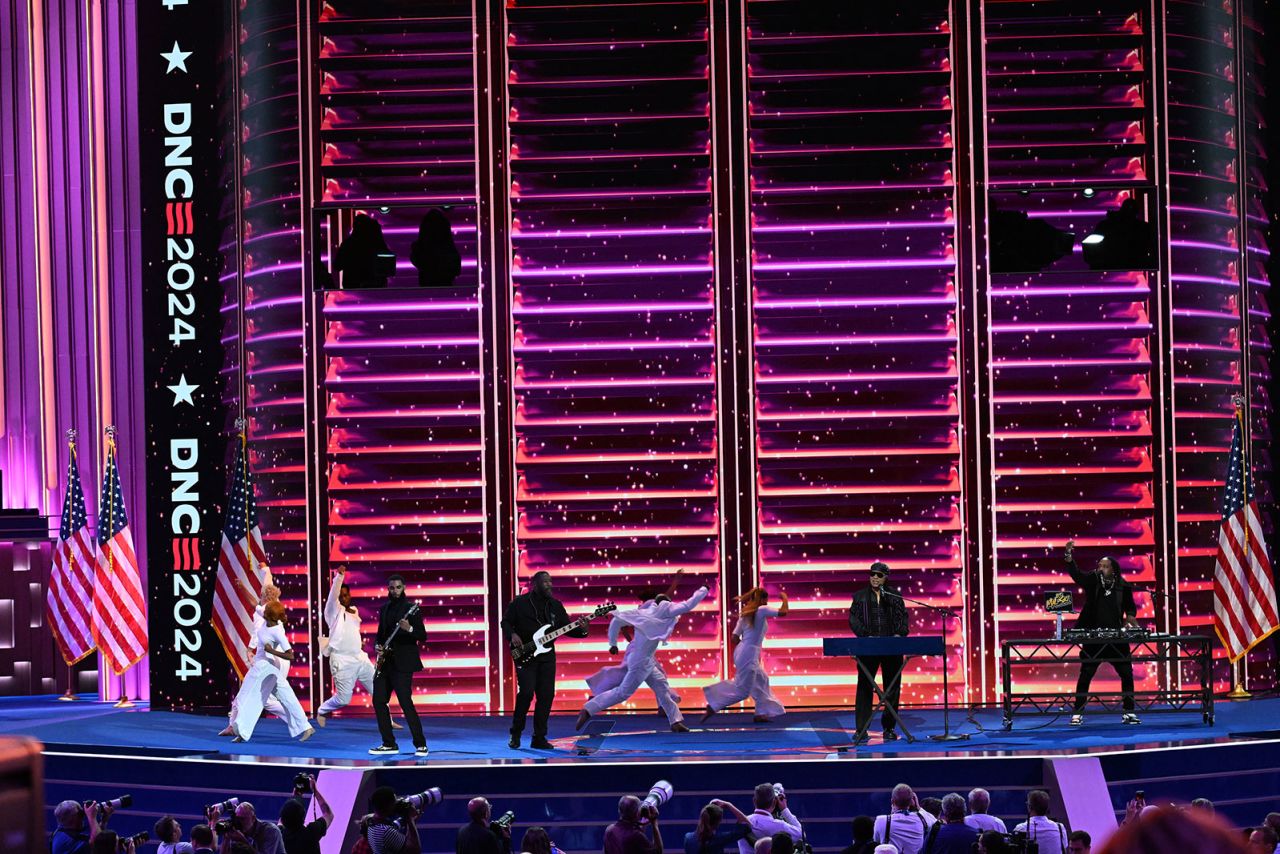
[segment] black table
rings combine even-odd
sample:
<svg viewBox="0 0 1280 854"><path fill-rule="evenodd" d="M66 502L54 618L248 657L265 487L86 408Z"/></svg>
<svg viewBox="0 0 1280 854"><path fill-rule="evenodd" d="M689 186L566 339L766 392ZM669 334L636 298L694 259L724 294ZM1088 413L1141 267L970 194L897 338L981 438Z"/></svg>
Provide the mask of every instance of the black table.
<svg viewBox="0 0 1280 854"><path fill-rule="evenodd" d="M1200 677L1199 687L1194 689L1167 689L1134 692L1135 705L1146 713L1181 712L1198 704L1205 724L1214 722L1211 639L1202 635L1148 634L1081 638L1009 640L1002 642L1001 669L1003 688L1003 726L1011 730L1014 716L1060 714L1074 704L1074 685L1064 692L1014 694L1012 667L1020 665L1067 663L1079 664L1081 646L1109 642L1130 644L1132 662L1172 664L1176 670L1189 663L1196 664ZM1090 692L1087 698L1109 712L1121 709L1122 692Z"/></svg>

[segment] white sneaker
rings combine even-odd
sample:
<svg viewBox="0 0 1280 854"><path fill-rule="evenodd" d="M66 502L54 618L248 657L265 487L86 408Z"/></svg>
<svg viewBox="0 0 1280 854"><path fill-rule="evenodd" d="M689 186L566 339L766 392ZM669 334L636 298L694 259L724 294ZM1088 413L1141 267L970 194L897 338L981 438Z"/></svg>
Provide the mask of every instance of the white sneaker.
<svg viewBox="0 0 1280 854"><path fill-rule="evenodd" d="M1075 727L1081 726L1083 723L1083 715L1079 714L1073 714L1070 719L1069 725Z"/></svg>
<svg viewBox="0 0 1280 854"><path fill-rule="evenodd" d="M1122 715L1122 724L1129 725L1137 725L1141 724L1139 717L1134 713L1126 713Z"/></svg>

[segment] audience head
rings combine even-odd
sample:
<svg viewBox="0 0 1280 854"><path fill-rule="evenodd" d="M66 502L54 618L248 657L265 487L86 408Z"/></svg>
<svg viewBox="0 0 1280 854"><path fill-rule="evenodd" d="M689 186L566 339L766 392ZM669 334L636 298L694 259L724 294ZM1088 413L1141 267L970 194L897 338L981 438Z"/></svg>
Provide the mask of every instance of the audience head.
<svg viewBox="0 0 1280 854"><path fill-rule="evenodd" d="M876 846L874 850L873 854L899 854L898 848L894 845L890 843L884 843Z"/></svg>
<svg viewBox="0 0 1280 854"><path fill-rule="evenodd" d="M1125 824L1101 847L1101 854L1166 854L1170 851L1193 851L1199 854L1240 854L1246 850L1238 834L1219 819L1200 810L1185 810L1161 808L1137 821Z"/></svg>
<svg viewBox="0 0 1280 854"><path fill-rule="evenodd" d="M770 854L794 854L795 850L795 841L786 831L773 834L770 849Z"/></svg>
<svg viewBox="0 0 1280 854"><path fill-rule="evenodd" d="M1012 854L1012 849L1006 841L1004 836L997 831L985 831L979 836L978 845L978 850L979 854Z"/></svg>
<svg viewBox="0 0 1280 854"><path fill-rule="evenodd" d="M535 826L527 829L524 834L521 843L521 851L530 854L551 854L551 841L547 832L543 827Z"/></svg>
<svg viewBox="0 0 1280 854"><path fill-rule="evenodd" d="M771 854L772 837L764 837L757 840L754 845L754 854Z"/></svg>
<svg viewBox="0 0 1280 854"><path fill-rule="evenodd" d="M720 824L723 818L723 808L713 803L705 805L700 814L696 831L698 838L705 841L710 839Z"/></svg>
<svg viewBox="0 0 1280 854"><path fill-rule="evenodd" d="M230 843L228 850L228 854L258 854L257 849L253 845L236 841Z"/></svg>
<svg viewBox="0 0 1280 854"><path fill-rule="evenodd" d="M194 847L213 847L214 835L211 827L206 824L198 824L193 826L190 832L190 838Z"/></svg>
<svg viewBox="0 0 1280 854"><path fill-rule="evenodd" d="M301 830L305 825L307 807L301 799L295 797L288 800L283 804L279 816L279 823L283 828L293 831Z"/></svg>
<svg viewBox="0 0 1280 854"><path fill-rule="evenodd" d="M631 795L626 795L621 797L618 803L619 820L637 822L640 820L641 802L638 797Z"/></svg>
<svg viewBox="0 0 1280 854"><path fill-rule="evenodd" d="M914 792L908 784L902 783L898 783L893 789L891 793L891 802L894 808L899 809L909 809L913 804Z"/></svg>
<svg viewBox="0 0 1280 854"><path fill-rule="evenodd" d="M477 797L470 800L467 805L467 810L470 820L475 823L487 823L491 815L491 807L487 799L481 797Z"/></svg>
<svg viewBox="0 0 1280 854"><path fill-rule="evenodd" d="M756 809L769 810L773 808L776 797L775 790L772 783L761 783L755 787L753 801Z"/></svg>
<svg viewBox="0 0 1280 854"><path fill-rule="evenodd" d="M242 801L235 809L234 818L234 826L242 831L248 831L253 828L257 821L255 809L251 803Z"/></svg>
<svg viewBox="0 0 1280 854"><path fill-rule="evenodd" d="M1268 827L1274 832L1280 835L1280 812L1271 812L1264 818L1264 825Z"/></svg>
<svg viewBox="0 0 1280 854"><path fill-rule="evenodd" d="M181 840L181 828L176 819L171 816L164 816L155 823L153 828L153 832L157 840L162 843L169 842L175 842Z"/></svg>
<svg viewBox="0 0 1280 854"><path fill-rule="evenodd" d="M1086 831L1080 830L1075 830L1069 836L1067 850L1068 854L1090 854L1091 844L1091 837Z"/></svg>
<svg viewBox="0 0 1280 854"><path fill-rule="evenodd" d="M1048 792L1041 790L1034 790L1028 794L1027 801L1027 808L1030 815L1035 816L1045 816L1049 813L1050 799Z"/></svg>
<svg viewBox="0 0 1280 854"><path fill-rule="evenodd" d="M974 814L985 814L989 811L991 799L988 791L981 788L976 788L971 790L968 796L968 804L970 812Z"/></svg>
<svg viewBox="0 0 1280 854"><path fill-rule="evenodd" d="M920 809L930 814L936 818L940 817L942 807L942 803L941 799L934 797L927 797L920 801Z"/></svg>
<svg viewBox="0 0 1280 854"><path fill-rule="evenodd" d="M119 837L115 830L100 830L91 843L90 848L91 854L117 854L119 847Z"/></svg>
<svg viewBox="0 0 1280 854"><path fill-rule="evenodd" d="M1206 798L1197 798L1192 801L1190 805L1192 808L1204 811L1211 815L1215 814L1215 808L1213 802Z"/></svg>
<svg viewBox="0 0 1280 854"><path fill-rule="evenodd" d="M966 800L957 793L949 793L941 801L941 818L950 823L963 823L966 816Z"/></svg>
<svg viewBox="0 0 1280 854"><path fill-rule="evenodd" d="M69 831L78 831L83 828L85 821L85 814L82 805L74 800L64 800L57 805L54 810L54 815L59 827Z"/></svg>
<svg viewBox="0 0 1280 854"><path fill-rule="evenodd" d="M397 798L394 788L387 786L382 786L375 789L371 794L369 800L369 807L372 812L384 817L390 816L394 809Z"/></svg>
<svg viewBox="0 0 1280 854"><path fill-rule="evenodd" d="M1276 832L1265 824L1255 829L1248 836L1248 851L1252 854L1272 854L1276 851L1278 838Z"/></svg>
<svg viewBox="0 0 1280 854"><path fill-rule="evenodd" d="M874 833L874 818L866 815L861 815L856 817L852 821L852 841L855 843L868 841L872 840Z"/></svg>

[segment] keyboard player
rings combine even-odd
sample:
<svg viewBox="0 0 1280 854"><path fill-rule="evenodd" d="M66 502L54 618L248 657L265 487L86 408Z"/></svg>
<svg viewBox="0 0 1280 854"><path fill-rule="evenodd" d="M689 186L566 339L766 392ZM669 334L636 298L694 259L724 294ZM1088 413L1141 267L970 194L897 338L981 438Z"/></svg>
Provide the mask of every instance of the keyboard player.
<svg viewBox="0 0 1280 854"><path fill-rule="evenodd" d="M877 561L871 565L869 572L869 585L854 594L849 611L849 626L857 637L887 637L908 635L908 617L904 600L886 585L889 568L885 563ZM861 656L860 660L866 671L859 671L856 695L856 711L857 731L863 733L858 743L866 743L869 739L865 732L871 717L874 692L873 679L879 668L883 685L893 687L885 696L889 706L896 709L899 703L900 685L895 679L903 665L903 656ZM898 721L887 707L882 714L881 722L885 741L897 740Z"/></svg>

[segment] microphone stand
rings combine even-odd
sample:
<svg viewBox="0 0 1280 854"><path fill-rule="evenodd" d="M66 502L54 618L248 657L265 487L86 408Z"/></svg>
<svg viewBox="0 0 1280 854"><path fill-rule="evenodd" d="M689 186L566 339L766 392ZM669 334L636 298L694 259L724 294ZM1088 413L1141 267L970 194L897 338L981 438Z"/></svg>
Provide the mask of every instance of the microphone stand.
<svg viewBox="0 0 1280 854"><path fill-rule="evenodd" d="M969 734L951 732L949 726L949 707L948 646L946 642L947 619L957 617L951 608L939 607L904 596L896 591L881 588L881 592L898 598L942 615L943 619L943 657L944 661L943 678L944 704L944 733L929 736L930 740L946 742L965 740L969 740Z"/></svg>

